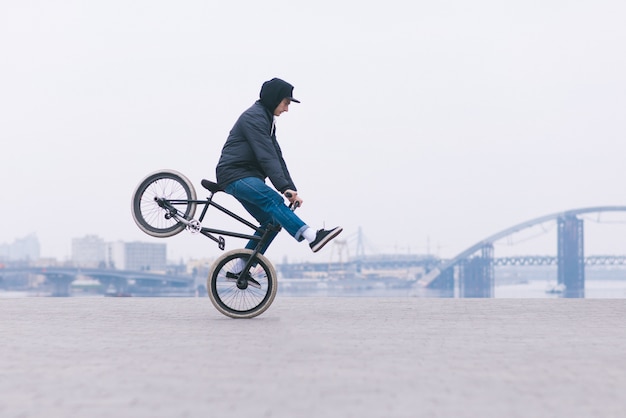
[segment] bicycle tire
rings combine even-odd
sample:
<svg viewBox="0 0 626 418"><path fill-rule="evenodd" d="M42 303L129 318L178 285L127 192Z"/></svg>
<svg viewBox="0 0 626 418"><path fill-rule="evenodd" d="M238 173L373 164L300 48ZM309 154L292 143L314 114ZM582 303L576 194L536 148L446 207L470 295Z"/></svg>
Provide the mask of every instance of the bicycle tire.
<svg viewBox="0 0 626 418"><path fill-rule="evenodd" d="M250 285L245 289L238 289L235 279L226 277L227 272L238 273L231 270L236 268L237 264L236 260L241 259L246 262L254 251L245 249L236 249L228 252L219 257L213 264L210 270L207 282L207 290L212 303L219 312L232 318L253 318L263 313L270 307L277 293L277 277L274 267L266 257L260 254L256 254L256 264L250 269L250 276L260 284L260 289Z"/></svg>
<svg viewBox="0 0 626 418"><path fill-rule="evenodd" d="M134 221L141 230L149 235L161 238L173 236L185 229L186 225L171 218L166 218L166 210L160 207L155 201L156 197L166 198L172 200L189 201L196 201L196 192L190 180L179 172L172 170L161 170L150 174L141 181L133 193L132 204L132 213ZM186 219L191 219L195 214L197 204L193 202L188 202L184 204L177 204L176 208L183 213Z"/></svg>

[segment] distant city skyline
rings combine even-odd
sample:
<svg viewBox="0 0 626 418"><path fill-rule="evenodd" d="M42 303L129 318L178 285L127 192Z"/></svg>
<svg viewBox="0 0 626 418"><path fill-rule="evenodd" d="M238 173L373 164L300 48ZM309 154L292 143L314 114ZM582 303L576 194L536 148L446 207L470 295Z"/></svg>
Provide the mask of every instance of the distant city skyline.
<svg viewBox="0 0 626 418"><path fill-rule="evenodd" d="M606 213L601 215L584 215L579 217L584 220L585 236L585 254L594 255L617 255L626 254L626 245L620 244L626 241L626 214L618 213ZM362 246L366 255L391 254L408 254L433 255L443 258L450 258L458 254L442 254L442 250L438 247L439 243L429 241L405 247L376 248L376 243L371 243L363 231L349 232L336 243L328 247L317 262L336 261L341 257L345 258L356 255L357 247ZM525 229L495 243L495 256L530 255L549 255L556 254L556 222L547 222L538 226ZM222 253L213 243L200 236L194 236L185 230L179 236L166 239L158 239L147 236L143 239L135 239L131 241L119 240L105 241L109 242L137 242L166 245L168 262L176 262L193 260L214 259ZM46 254L40 250L42 246L36 233L30 233L9 241L0 242L0 259L8 254L7 249L13 245L20 249L34 236L37 240L36 245L30 245L30 248L37 248L42 258L54 258L64 262L72 259L72 240L96 235L104 240L104 235L88 234L71 238L67 245L68 251L61 256ZM198 240L204 241L206 254L195 252L185 253L185 247L181 250L174 247L182 240ZM308 261L273 255L273 259L276 263L285 262L297 262ZM470 243L464 250L499 231L492 231ZM234 244L241 244L245 241L227 238L227 243L235 248ZM362 234L363 243L357 243L359 232ZM278 238L289 239L285 234L280 234ZM620 245L615 245L609 241L614 241ZM19 254L22 249L14 253Z"/></svg>
<svg viewBox="0 0 626 418"><path fill-rule="evenodd" d="M165 271L167 264L172 261L167 259L167 243L127 242L121 241L107 242L99 236L93 234L72 238L71 246L72 250L68 257L61 259L54 257L46 257L41 255L39 250L40 246L37 235L33 233L25 237L16 239L13 243L0 243L0 262L30 262L37 263L42 260L54 259L60 262L70 262L77 267L100 268L115 268L125 270L142 270Z"/></svg>
<svg viewBox="0 0 626 418"><path fill-rule="evenodd" d="M9 260L40 259L41 255L40 244L36 234L32 233L21 237L17 237L11 242L0 242L0 262L4 259Z"/></svg>

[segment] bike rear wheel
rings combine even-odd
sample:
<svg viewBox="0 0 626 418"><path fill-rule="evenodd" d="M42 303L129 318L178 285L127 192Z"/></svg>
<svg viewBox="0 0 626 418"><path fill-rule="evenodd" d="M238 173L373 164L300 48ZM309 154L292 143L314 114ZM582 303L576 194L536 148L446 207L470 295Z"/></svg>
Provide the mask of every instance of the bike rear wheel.
<svg viewBox="0 0 626 418"><path fill-rule="evenodd" d="M269 308L275 298L277 290L277 282L275 269L265 256L257 253L255 264L250 269L249 275L251 279L246 287L242 289L236 284L240 272L236 271L246 262L254 251L245 249L237 249L225 253L214 262L209 274L207 286L208 293L212 303L218 311L227 316L234 318L252 318L261 314Z"/></svg>
<svg viewBox="0 0 626 418"><path fill-rule="evenodd" d="M155 237L169 237L177 234L184 230L186 225L169 216L167 210L159 206L155 198L165 199L188 219L192 219L196 209L196 193L192 183L182 174L173 170L162 170L149 175L140 182L133 195L132 202L132 214L136 224L143 232Z"/></svg>

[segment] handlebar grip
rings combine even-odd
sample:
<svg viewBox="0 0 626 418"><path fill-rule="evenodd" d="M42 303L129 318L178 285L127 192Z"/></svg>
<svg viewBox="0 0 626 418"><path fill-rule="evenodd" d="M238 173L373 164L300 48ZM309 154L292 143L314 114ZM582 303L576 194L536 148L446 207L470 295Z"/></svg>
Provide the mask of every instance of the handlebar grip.
<svg viewBox="0 0 626 418"><path fill-rule="evenodd" d="M292 203L289 206L289 208L293 211L298 208L300 204L297 201ZM286 192L285 195L285 197L289 198L293 197L293 194L289 192Z"/></svg>

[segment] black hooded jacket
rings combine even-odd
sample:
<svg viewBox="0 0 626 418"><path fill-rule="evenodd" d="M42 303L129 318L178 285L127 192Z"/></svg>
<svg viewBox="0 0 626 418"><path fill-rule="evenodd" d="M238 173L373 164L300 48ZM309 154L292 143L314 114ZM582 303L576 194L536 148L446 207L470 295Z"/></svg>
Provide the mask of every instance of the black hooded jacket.
<svg viewBox="0 0 626 418"><path fill-rule="evenodd" d="M282 193L289 189L296 191L297 190L289 173L279 145L277 141L273 124L273 111L284 97L278 98L280 92L270 96L269 106L274 106L271 110L263 103L265 97L262 90L261 99L256 102L241 115L233 127L222 150L221 156L216 169L216 176L218 184L222 189L235 180L247 177L256 177L264 180L269 177L276 190Z"/></svg>

